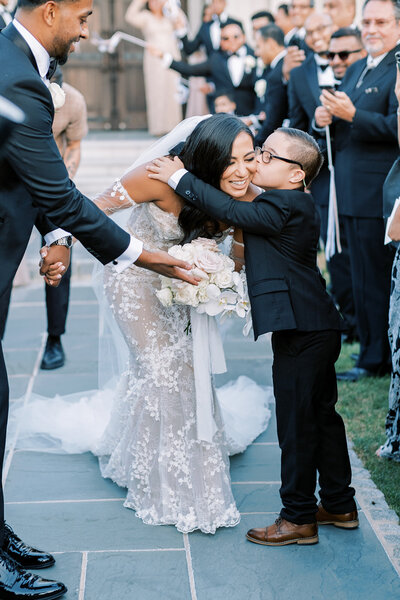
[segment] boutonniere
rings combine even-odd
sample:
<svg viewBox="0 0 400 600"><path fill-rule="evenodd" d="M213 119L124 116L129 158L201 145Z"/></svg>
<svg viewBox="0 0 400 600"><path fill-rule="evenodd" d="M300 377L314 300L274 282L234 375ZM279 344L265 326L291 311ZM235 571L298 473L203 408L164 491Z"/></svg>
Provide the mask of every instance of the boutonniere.
<svg viewBox="0 0 400 600"><path fill-rule="evenodd" d="M256 65L256 61L255 57L251 55L247 55L245 58L245 71L247 74L251 72L254 68Z"/></svg>
<svg viewBox="0 0 400 600"><path fill-rule="evenodd" d="M55 111L59 110L65 103L65 100L66 96L64 91L58 84L54 83L50 83L49 88L49 89L52 99Z"/></svg>
<svg viewBox="0 0 400 600"><path fill-rule="evenodd" d="M379 89L376 87L372 87L365 89L365 92L366 94L377 93L379 92Z"/></svg>
<svg viewBox="0 0 400 600"><path fill-rule="evenodd" d="M265 96L266 91L267 87L267 83L265 79L258 79L255 84L254 89L256 94L258 98L261 98Z"/></svg>

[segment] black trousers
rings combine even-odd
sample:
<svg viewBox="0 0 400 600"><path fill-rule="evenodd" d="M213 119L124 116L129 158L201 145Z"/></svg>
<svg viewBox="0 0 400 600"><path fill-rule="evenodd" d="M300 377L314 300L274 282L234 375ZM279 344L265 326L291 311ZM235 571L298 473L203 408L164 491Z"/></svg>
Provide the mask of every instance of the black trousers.
<svg viewBox="0 0 400 600"><path fill-rule="evenodd" d="M71 264L66 273L62 278L58 287L54 288L48 285L45 285L46 306L47 318L47 331L49 335L56 336L64 335L69 305L70 286L71 274Z"/></svg>
<svg viewBox="0 0 400 600"><path fill-rule="evenodd" d="M8 314L9 308L12 289L12 285L11 284L5 292L0 298L0 340L4 339L5 330Z"/></svg>
<svg viewBox="0 0 400 600"><path fill-rule="evenodd" d="M0 546L2 545L4 534L4 501L2 483L2 474L4 457L6 440L6 435L9 401L9 388L1 341L0 342Z"/></svg>
<svg viewBox="0 0 400 600"><path fill-rule="evenodd" d="M360 340L360 356L356 366L378 373L390 372L391 364L391 357L388 339L388 316L391 280L391 272L394 255L394 248L383 245L384 235L384 224L383 219L375 218L342 217L349 246L349 251L358 336Z"/></svg>
<svg viewBox="0 0 400 600"><path fill-rule="evenodd" d="M282 483L280 491L283 507L280 515L287 520L299 524L311 523L316 521L317 503L315 495L317 472L319 473L320 497L325 509L336 514L348 513L355 509L354 490L351 486L351 470L343 421L335 409L337 394L335 363L340 353L341 335L339 331L326 330L309 332L289 331L272 333L272 345L274 354L273 375L279 445L281 449L281 475Z"/></svg>
<svg viewBox="0 0 400 600"><path fill-rule="evenodd" d="M331 284L329 290L345 322L345 331L352 335L357 334L357 325L355 313L355 306L353 294L349 248L344 225L342 220L339 220L340 236L342 250L341 254L337 253L327 262L327 268L330 275ZM326 246L328 218L328 206L318 206L321 222L321 228L320 237Z"/></svg>

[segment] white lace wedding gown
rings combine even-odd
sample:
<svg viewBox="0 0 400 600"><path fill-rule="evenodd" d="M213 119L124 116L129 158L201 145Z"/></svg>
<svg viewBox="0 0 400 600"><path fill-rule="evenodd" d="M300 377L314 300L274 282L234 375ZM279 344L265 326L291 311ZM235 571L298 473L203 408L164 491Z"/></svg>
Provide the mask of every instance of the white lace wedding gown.
<svg viewBox="0 0 400 600"><path fill-rule="evenodd" d="M229 470L229 451L240 452L266 428L270 415L268 400L273 396L245 377L224 387L215 406L215 418L218 428L212 443L197 440L192 335L184 332L189 320L189 308L184 306L163 307L154 293L159 286L158 275L133 265L118 275L111 266L104 269L104 289L115 318L129 348L129 365L114 393L109 390L81 398L75 408L81 425L65 427L70 418L71 405L62 398L43 405L44 399L31 402L21 422L20 440L32 438L32 430L36 429L57 438L70 437L61 446L68 451L84 451L89 449L99 456L102 475L127 488L126 507L133 509L145 523L155 525L174 524L181 533L199 529L206 533L214 533L218 527L234 527L241 519L232 494ZM134 205L128 224L129 231L143 241L147 249L166 249L181 240L182 234L175 216L160 209L154 202ZM112 414L103 435L101 424ZM120 184L113 189L118 194L125 193ZM220 408L225 414L226 438Z"/></svg>

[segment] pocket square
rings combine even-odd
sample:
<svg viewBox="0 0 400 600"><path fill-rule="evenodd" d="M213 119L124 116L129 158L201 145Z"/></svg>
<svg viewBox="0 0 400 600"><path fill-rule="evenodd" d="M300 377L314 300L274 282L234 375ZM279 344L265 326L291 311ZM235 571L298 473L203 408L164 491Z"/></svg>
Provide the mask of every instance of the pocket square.
<svg viewBox="0 0 400 600"><path fill-rule="evenodd" d="M377 87L372 87L365 89L365 92L366 94L377 93L379 92L379 88Z"/></svg>

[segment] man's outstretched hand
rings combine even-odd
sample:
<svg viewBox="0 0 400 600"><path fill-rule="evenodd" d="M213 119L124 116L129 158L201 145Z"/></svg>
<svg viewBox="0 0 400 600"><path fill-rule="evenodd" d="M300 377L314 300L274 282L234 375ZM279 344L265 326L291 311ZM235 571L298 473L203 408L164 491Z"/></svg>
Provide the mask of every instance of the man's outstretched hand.
<svg viewBox="0 0 400 600"><path fill-rule="evenodd" d="M167 183L172 175L177 171L184 168L183 163L176 155L173 160L167 157L163 157L155 159L146 166L146 168L149 172L148 177L152 179L156 179L165 183Z"/></svg>
<svg viewBox="0 0 400 600"><path fill-rule="evenodd" d="M70 249L65 246L60 246L55 245L48 247L46 246L42 247L40 251L41 259L39 263L40 271L40 275L44 276L45 283L53 287L58 287L61 281L62 276L65 274L69 266L70 260Z"/></svg>
<svg viewBox="0 0 400 600"><path fill-rule="evenodd" d="M196 286L200 280L200 278L193 276L191 272L193 265L177 259L173 257L166 252L162 251L156 251L152 252L143 250L135 265L144 268L148 269L167 277L179 279L190 283Z"/></svg>

